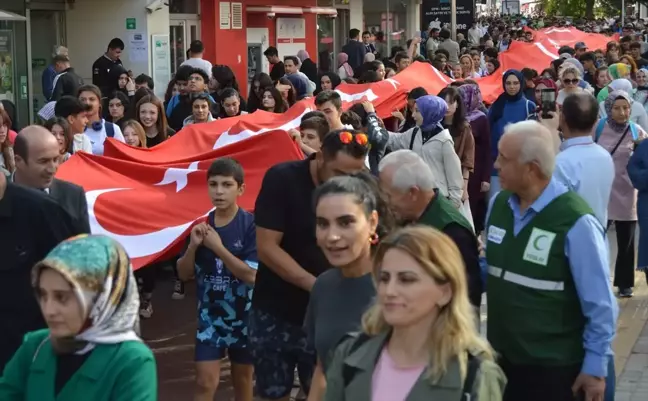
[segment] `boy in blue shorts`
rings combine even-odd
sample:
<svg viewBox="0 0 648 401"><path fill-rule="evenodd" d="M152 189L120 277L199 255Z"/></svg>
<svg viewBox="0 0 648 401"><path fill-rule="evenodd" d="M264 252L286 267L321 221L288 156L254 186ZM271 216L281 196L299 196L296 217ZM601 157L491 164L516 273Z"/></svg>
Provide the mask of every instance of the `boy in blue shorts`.
<svg viewBox="0 0 648 401"><path fill-rule="evenodd" d="M194 397L195 401L213 401L220 377L221 360L227 355L232 365L231 371L236 401L251 401L253 396L253 362L248 345L248 315L257 266L256 238L254 216L238 207L237 198L243 194L245 187L243 170L240 164L231 158L222 158L213 162L207 173L208 192L215 210L209 213L207 221L193 227L185 253L178 261L178 275L184 281L196 278L198 305L198 325L195 351L197 388Z"/></svg>

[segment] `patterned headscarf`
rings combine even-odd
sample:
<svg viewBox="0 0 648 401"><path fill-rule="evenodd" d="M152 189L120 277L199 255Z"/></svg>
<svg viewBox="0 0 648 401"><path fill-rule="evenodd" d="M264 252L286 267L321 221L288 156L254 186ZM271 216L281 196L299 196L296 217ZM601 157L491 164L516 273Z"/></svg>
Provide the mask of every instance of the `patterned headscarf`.
<svg viewBox="0 0 648 401"><path fill-rule="evenodd" d="M619 123L612 118L612 109L614 104L616 100L622 99L627 100L631 107L634 102L627 92L620 90L615 90L609 94L605 101L604 106L607 116L607 123L615 132L619 133L623 133L627 128L630 122L630 119L626 122L622 124Z"/></svg>
<svg viewBox="0 0 648 401"><path fill-rule="evenodd" d="M625 78L629 76L631 72L631 71L630 67L623 63L617 63L612 65L608 67L608 72L610 76L613 80L616 79Z"/></svg>
<svg viewBox="0 0 648 401"><path fill-rule="evenodd" d="M90 351L98 344L116 344L127 341L141 341L137 333L139 329L139 295L130 260L123 247L111 238L104 236L83 234L69 239L56 246L42 261L35 265L32 271L32 282L35 288L39 285L41 272L47 267L59 273L70 283L81 306L83 315L88 317L81 330L71 341L76 354L85 354Z"/></svg>
<svg viewBox="0 0 648 401"><path fill-rule="evenodd" d="M465 106L466 119L471 122L485 115L480 109L483 102L481 92L478 85L472 84L465 84L458 88L459 93Z"/></svg>

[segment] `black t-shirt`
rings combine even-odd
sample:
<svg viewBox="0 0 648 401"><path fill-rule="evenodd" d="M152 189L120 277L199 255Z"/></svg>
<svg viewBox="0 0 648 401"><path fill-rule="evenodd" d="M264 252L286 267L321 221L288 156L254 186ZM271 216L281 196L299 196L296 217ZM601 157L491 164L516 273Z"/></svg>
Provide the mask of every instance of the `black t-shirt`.
<svg viewBox="0 0 648 401"><path fill-rule="evenodd" d="M274 64L271 70L270 75L270 76L273 81L277 81L282 77L285 75L285 68L284 63L280 61L276 64Z"/></svg>
<svg viewBox="0 0 648 401"><path fill-rule="evenodd" d="M102 97L106 97L110 96L111 84L111 76L110 71L117 66L122 66L121 60L113 61L103 54L93 63L92 70L92 83L100 88L102 93Z"/></svg>
<svg viewBox="0 0 648 401"><path fill-rule="evenodd" d="M255 219L257 227L263 228L284 233L280 245L302 268L317 277L331 266L316 243L315 232L315 213L312 203L313 192L315 188L309 169L311 157L306 160L282 163L274 166L266 172L255 206ZM264 311L290 323L302 326L310 293L283 280L259 258L259 262L252 303L253 307Z"/></svg>

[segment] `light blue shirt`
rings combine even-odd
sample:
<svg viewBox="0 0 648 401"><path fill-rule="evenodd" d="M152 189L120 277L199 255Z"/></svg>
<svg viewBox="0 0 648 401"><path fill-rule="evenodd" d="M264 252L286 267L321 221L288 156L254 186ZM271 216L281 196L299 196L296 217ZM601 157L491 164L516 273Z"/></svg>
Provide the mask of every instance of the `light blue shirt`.
<svg viewBox="0 0 648 401"><path fill-rule="evenodd" d="M607 377L608 360L613 354L611 346L615 334L618 314L618 305L611 288L609 270L609 251L606 241L603 227L593 215L586 215L581 217L567 233L565 244L565 255L568 259L572 275L584 315L587 320L583 335L583 344L585 356L580 372L597 377ZM523 228L541 211L556 198L568 191L568 187L553 178L540 196L522 213L517 195L512 195L508 201L514 217L514 235L518 235ZM487 218L487 223L496 195L490 200Z"/></svg>
<svg viewBox="0 0 648 401"><path fill-rule="evenodd" d="M615 175L615 169L613 160L609 152L594 142L591 136L570 138L564 141L561 146L561 151L556 158L556 162L553 177L581 196L593 210L601 225L605 227L607 225L608 207L610 196Z"/></svg>

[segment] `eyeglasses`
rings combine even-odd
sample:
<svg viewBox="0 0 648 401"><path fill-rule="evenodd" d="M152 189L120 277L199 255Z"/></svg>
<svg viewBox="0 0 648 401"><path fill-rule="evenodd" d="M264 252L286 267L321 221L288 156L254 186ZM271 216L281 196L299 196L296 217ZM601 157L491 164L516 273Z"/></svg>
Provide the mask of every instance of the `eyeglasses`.
<svg viewBox="0 0 648 401"><path fill-rule="evenodd" d="M353 141L362 146L367 146L368 142L368 138L366 134L362 133L357 133L355 134L351 132L347 131L343 131L339 133L339 137L340 141L344 144L349 144Z"/></svg>
<svg viewBox="0 0 648 401"><path fill-rule="evenodd" d="M564 79L562 80L565 85L574 84L574 85L579 83L581 81L578 79Z"/></svg>

